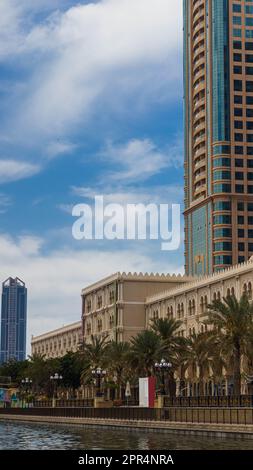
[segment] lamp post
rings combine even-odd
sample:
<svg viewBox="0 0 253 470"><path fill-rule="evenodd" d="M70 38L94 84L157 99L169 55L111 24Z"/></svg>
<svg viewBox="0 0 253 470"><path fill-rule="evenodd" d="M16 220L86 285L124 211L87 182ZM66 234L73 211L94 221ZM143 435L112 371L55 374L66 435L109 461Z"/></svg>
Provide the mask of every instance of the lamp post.
<svg viewBox="0 0 253 470"><path fill-rule="evenodd" d="M55 375L50 376L50 380L53 385L53 407L55 407L55 401L57 398L57 393L58 385L63 379L62 375L60 375L57 373L53 374Z"/></svg>
<svg viewBox="0 0 253 470"><path fill-rule="evenodd" d="M31 379L27 377L21 380L21 385L24 390L25 395L26 397L27 402L28 400L28 394L30 390L32 387L32 379ZM23 399L22 402L22 408L24 404L24 403ZM29 404L28 402L28 406L29 408Z"/></svg>
<svg viewBox="0 0 253 470"><path fill-rule="evenodd" d="M159 374L161 378L162 385L161 394L162 395L164 396L166 394L165 387L165 373L169 371L172 367L172 364L168 362L166 362L163 358L160 363L155 363L155 369Z"/></svg>
<svg viewBox="0 0 253 470"><path fill-rule="evenodd" d="M106 377L107 371L102 369L99 367L95 369L92 369L92 372L91 370L92 375L95 379L96 385L96 397L101 397L102 395L101 388L101 384L102 378Z"/></svg>

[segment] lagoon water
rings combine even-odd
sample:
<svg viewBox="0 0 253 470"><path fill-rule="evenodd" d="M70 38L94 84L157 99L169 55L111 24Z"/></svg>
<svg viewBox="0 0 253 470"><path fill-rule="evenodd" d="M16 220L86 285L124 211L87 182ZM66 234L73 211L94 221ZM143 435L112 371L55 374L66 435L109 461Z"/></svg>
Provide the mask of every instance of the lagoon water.
<svg viewBox="0 0 253 470"><path fill-rule="evenodd" d="M124 450L209 450L253 450L253 440L242 440L231 438L226 439L194 436L188 436L172 434L132 432L125 430L111 430L99 428L91 428L73 427L58 425L33 424L8 422L0 421L0 450L68 450L111 450L115 449Z"/></svg>

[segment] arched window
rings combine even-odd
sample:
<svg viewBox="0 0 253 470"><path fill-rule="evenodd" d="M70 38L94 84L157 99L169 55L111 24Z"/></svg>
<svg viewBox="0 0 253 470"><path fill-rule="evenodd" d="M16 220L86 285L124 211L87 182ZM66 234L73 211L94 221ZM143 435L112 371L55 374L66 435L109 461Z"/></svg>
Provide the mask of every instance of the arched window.
<svg viewBox="0 0 253 470"><path fill-rule="evenodd" d="M229 287L227 290L227 298L231 297L231 291Z"/></svg>
<svg viewBox="0 0 253 470"><path fill-rule="evenodd" d="M193 314L192 313L192 302L193 301L189 300L189 308L188 306L189 310L189 315Z"/></svg>
<svg viewBox="0 0 253 470"><path fill-rule="evenodd" d="M204 302L204 298L205 297L201 296L200 303L200 311L202 315L204 312L204 305L205 307Z"/></svg>
<svg viewBox="0 0 253 470"><path fill-rule="evenodd" d="M184 315L184 305L185 304L181 303L181 317L185 316Z"/></svg>
<svg viewBox="0 0 253 470"><path fill-rule="evenodd" d="M252 284L250 281L248 284L248 295L250 300L252 300Z"/></svg>
<svg viewBox="0 0 253 470"><path fill-rule="evenodd" d="M178 304L177 307L177 312L178 318L180 318L180 314L181 310L180 304Z"/></svg>
<svg viewBox="0 0 253 470"><path fill-rule="evenodd" d="M233 286L231 289L231 295L234 296L235 296L235 290Z"/></svg>

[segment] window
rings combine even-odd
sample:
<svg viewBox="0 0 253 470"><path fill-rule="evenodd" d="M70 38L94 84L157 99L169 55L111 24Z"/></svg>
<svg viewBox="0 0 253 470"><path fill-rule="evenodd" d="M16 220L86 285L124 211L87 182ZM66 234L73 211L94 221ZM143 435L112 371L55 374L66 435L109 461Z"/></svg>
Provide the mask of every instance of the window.
<svg viewBox="0 0 253 470"><path fill-rule="evenodd" d="M220 255L218 256L214 256L214 264L217 265L232 265L232 256L224 255Z"/></svg>
<svg viewBox="0 0 253 470"><path fill-rule="evenodd" d="M239 133L235 133L235 136L234 137L236 142L243 142L243 134Z"/></svg>
<svg viewBox="0 0 253 470"><path fill-rule="evenodd" d="M253 26L253 18L249 17L246 17L245 22L246 26ZM242 24L237 22L236 22L233 24ZM234 17L232 18L236 18L238 17Z"/></svg>
<svg viewBox="0 0 253 470"><path fill-rule="evenodd" d="M232 243L230 242L218 242L214 244L214 250L215 252L224 251L232 251Z"/></svg>
<svg viewBox="0 0 253 470"><path fill-rule="evenodd" d="M246 74L249 75L253 75L253 67L246 67Z"/></svg>
<svg viewBox="0 0 253 470"><path fill-rule="evenodd" d="M231 202L227 201L219 201L215 203L214 204L214 211L230 211L231 209Z"/></svg>
<svg viewBox="0 0 253 470"><path fill-rule="evenodd" d="M243 49L242 48L242 42L240 41L233 41L233 48L239 50Z"/></svg>
<svg viewBox="0 0 253 470"><path fill-rule="evenodd" d="M234 95L234 103L237 104L241 104L243 103L242 96L238 95Z"/></svg>
<svg viewBox="0 0 253 470"><path fill-rule="evenodd" d="M245 13L248 14L253 14L253 6L249 5L246 5L245 8ZM233 12L235 12L234 10L233 8Z"/></svg>
<svg viewBox="0 0 253 470"><path fill-rule="evenodd" d="M235 121L234 123L234 127L237 129L243 129L243 122L241 121Z"/></svg>
<svg viewBox="0 0 253 470"><path fill-rule="evenodd" d="M221 167L231 167L231 160L228 158L218 158L214 160L213 164L214 168ZM243 150L243 147L242 148Z"/></svg>
<svg viewBox="0 0 253 470"><path fill-rule="evenodd" d="M231 172L229 171L215 170L214 173L214 181L223 180L230 180L231 178Z"/></svg>
<svg viewBox="0 0 253 470"><path fill-rule="evenodd" d="M237 65L235 66L234 67L234 74L242 74L242 67Z"/></svg>
<svg viewBox="0 0 253 470"><path fill-rule="evenodd" d="M246 54L245 59L246 62L249 63L253 63L253 55L249 54Z"/></svg>
<svg viewBox="0 0 253 470"><path fill-rule="evenodd" d="M233 4L233 13L241 13L241 5L237 4ZM247 14L247 11L246 12Z"/></svg>
<svg viewBox="0 0 253 470"><path fill-rule="evenodd" d="M238 53L234 53L233 57L235 62L242 62L242 54Z"/></svg>
<svg viewBox="0 0 253 470"><path fill-rule="evenodd" d="M243 147L241 146L235 146L235 154L239 155L243 155Z"/></svg>
<svg viewBox="0 0 253 470"><path fill-rule="evenodd" d="M215 215L214 218L214 225L220 225L227 224L231 224L231 216L229 215L225 215L226 214L222 215Z"/></svg>
<svg viewBox="0 0 253 470"><path fill-rule="evenodd" d="M242 91L242 81L240 80L234 80L234 90L237 91Z"/></svg>
<svg viewBox="0 0 253 470"><path fill-rule="evenodd" d="M235 108L234 111L234 115L238 117L242 117L243 116L243 112L241 108Z"/></svg>
<svg viewBox="0 0 253 470"><path fill-rule="evenodd" d="M216 228L214 231L214 238L231 238L232 234L232 230L228 228Z"/></svg>
<svg viewBox="0 0 253 470"><path fill-rule="evenodd" d="M249 92L253 92L253 81L246 81L246 91ZM253 43L252 44L253 46Z"/></svg>
<svg viewBox="0 0 253 470"><path fill-rule="evenodd" d="M233 16L233 25L242 25L242 21L241 16ZM251 26L247 24L246 24L246 26Z"/></svg>
<svg viewBox="0 0 253 470"><path fill-rule="evenodd" d="M236 185L235 188L235 192L239 194L243 194L244 192L244 186L242 185Z"/></svg>

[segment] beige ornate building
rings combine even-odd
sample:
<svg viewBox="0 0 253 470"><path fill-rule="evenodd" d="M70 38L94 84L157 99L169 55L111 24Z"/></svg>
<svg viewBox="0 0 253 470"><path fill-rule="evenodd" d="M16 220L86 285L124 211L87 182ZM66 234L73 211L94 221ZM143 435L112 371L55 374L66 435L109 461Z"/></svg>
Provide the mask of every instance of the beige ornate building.
<svg viewBox="0 0 253 470"><path fill-rule="evenodd" d="M207 329L203 321L207 318L206 311L206 307L215 299L223 298L233 294L239 299L243 292L247 292L252 300L253 276L253 257L248 262L225 270L210 276L201 277L191 282L186 283L180 287L147 297L145 306L146 316L146 328L148 328L152 319L157 318L173 318L182 321L182 325L179 331L179 335L186 337L203 332ZM214 384L212 377L212 370L206 380L206 394L214 394L215 385L221 389L226 393L233 379L224 373L224 381L220 384ZM186 373L185 377L186 381L184 390L187 395L197 395L198 377L193 381L189 374ZM247 384L244 383L242 393L247 393Z"/></svg>
<svg viewBox="0 0 253 470"><path fill-rule="evenodd" d="M82 322L80 321L62 327L53 331L51 331L36 337L32 336L31 345L31 354L37 354L44 355L46 359L60 357L64 356L68 352L76 352L82 340Z"/></svg>
<svg viewBox="0 0 253 470"><path fill-rule="evenodd" d="M91 341L91 335L102 337L108 335L110 339L121 342L128 341L146 327L145 306L145 300L148 296L157 294L165 290L174 289L183 285L188 281L194 279L181 276L176 276L153 274L136 274L117 273L83 289L82 294L82 317L84 337L86 342Z"/></svg>

